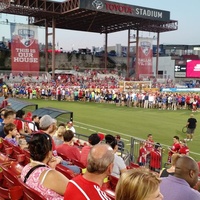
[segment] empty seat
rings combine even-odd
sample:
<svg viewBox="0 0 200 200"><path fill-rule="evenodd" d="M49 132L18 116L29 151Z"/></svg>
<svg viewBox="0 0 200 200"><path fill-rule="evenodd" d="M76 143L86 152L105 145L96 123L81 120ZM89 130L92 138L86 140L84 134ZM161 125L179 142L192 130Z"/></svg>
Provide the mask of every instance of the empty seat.
<svg viewBox="0 0 200 200"><path fill-rule="evenodd" d="M115 191L115 189L119 179L117 177L110 175L109 174L110 185L112 190Z"/></svg>
<svg viewBox="0 0 200 200"><path fill-rule="evenodd" d="M2 164L1 166L3 169L3 174L4 180L5 182L7 187L9 188L15 186L19 186L20 184L18 180L19 176L19 175L16 171L15 169L13 172L14 167L11 171L10 164Z"/></svg>
<svg viewBox="0 0 200 200"><path fill-rule="evenodd" d="M10 199L9 194L9 190L8 189L1 186L0 187L0 199L4 199L5 200Z"/></svg>

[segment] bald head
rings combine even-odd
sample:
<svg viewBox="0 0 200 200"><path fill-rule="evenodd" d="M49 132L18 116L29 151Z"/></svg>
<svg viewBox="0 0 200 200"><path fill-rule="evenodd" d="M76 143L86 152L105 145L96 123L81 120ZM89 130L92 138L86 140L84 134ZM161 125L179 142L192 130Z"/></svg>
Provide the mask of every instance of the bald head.
<svg viewBox="0 0 200 200"><path fill-rule="evenodd" d="M198 179L198 175L199 171L198 166L195 160L192 158L188 156L181 156L177 161L175 165L175 172L174 176L181 178L188 182L188 184L192 187L197 183Z"/></svg>
<svg viewBox="0 0 200 200"><path fill-rule="evenodd" d="M87 169L88 172L93 173L100 174L105 172L110 164L113 163L114 159L114 154L113 150L109 145L105 144L96 144L91 150L88 156L88 160Z"/></svg>

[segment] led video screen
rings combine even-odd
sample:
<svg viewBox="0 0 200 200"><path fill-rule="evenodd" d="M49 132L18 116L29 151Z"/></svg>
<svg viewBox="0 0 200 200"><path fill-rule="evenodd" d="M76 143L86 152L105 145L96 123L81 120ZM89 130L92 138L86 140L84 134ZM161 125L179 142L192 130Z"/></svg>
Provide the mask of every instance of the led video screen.
<svg viewBox="0 0 200 200"><path fill-rule="evenodd" d="M199 78L200 76L200 60L188 60L187 62L186 73L186 77L189 78Z"/></svg>

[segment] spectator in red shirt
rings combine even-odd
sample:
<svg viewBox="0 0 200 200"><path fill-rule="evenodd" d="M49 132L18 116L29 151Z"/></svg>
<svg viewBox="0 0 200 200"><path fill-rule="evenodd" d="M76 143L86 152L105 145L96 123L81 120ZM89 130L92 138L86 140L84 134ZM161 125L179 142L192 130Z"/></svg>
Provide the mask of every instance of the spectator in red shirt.
<svg viewBox="0 0 200 200"><path fill-rule="evenodd" d="M180 147L179 154L183 154L189 156L189 149L185 140L181 140L180 143Z"/></svg>
<svg viewBox="0 0 200 200"><path fill-rule="evenodd" d="M8 102L8 95L4 95L4 99L1 104L1 109L4 108L5 108L7 107L12 105L9 103Z"/></svg>
<svg viewBox="0 0 200 200"><path fill-rule="evenodd" d="M155 146L154 150L151 151L150 156L151 160L150 158L150 168L151 170L159 173L161 168L161 147L160 143L156 143Z"/></svg>
<svg viewBox="0 0 200 200"><path fill-rule="evenodd" d="M85 167L87 166L87 158L90 151L92 147L93 146L97 144L101 141L101 139L97 133L94 133L90 135L88 139L89 145L87 145L83 147L81 152L81 156L80 160Z"/></svg>
<svg viewBox="0 0 200 200"><path fill-rule="evenodd" d="M141 166L145 166L146 164L146 158L147 152L145 147L145 143L146 142L142 141L140 143L139 155L138 160L138 164Z"/></svg>
<svg viewBox="0 0 200 200"><path fill-rule="evenodd" d="M16 113L16 118L17 118L14 122L15 126L16 124L17 130L19 133L31 133L31 131L28 126L28 123L22 120L25 120L25 111L23 110L18 110Z"/></svg>
<svg viewBox="0 0 200 200"><path fill-rule="evenodd" d="M179 153L180 148L179 137L178 136L174 136L173 139L174 143L173 143L172 147L169 147L168 160L169 163L171 163L171 156L175 153Z"/></svg>
<svg viewBox="0 0 200 200"><path fill-rule="evenodd" d="M71 160L76 160L80 161L80 159L81 155L79 149L73 145L73 143L74 133L70 130L66 130L64 134L63 135L64 143L60 145L59 144L56 148L57 152L62 154L64 155Z"/></svg>

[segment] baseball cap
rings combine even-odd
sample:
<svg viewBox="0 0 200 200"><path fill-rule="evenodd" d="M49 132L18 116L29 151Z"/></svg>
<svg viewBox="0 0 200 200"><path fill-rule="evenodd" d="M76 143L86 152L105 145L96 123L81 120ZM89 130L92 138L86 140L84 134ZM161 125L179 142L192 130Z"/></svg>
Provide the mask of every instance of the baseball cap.
<svg viewBox="0 0 200 200"><path fill-rule="evenodd" d="M90 135L88 139L88 141L91 145L95 145L99 143L102 139L99 135L100 134L94 133Z"/></svg>
<svg viewBox="0 0 200 200"><path fill-rule="evenodd" d="M40 128L48 128L51 124L56 123L56 120L52 118L52 117L48 115L44 115L40 120L40 124L39 122Z"/></svg>

